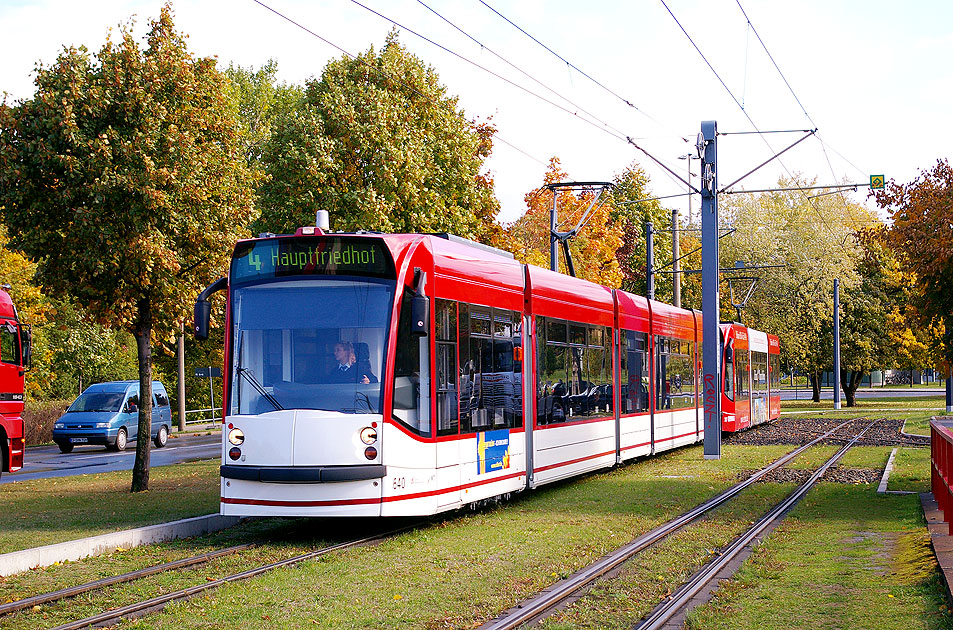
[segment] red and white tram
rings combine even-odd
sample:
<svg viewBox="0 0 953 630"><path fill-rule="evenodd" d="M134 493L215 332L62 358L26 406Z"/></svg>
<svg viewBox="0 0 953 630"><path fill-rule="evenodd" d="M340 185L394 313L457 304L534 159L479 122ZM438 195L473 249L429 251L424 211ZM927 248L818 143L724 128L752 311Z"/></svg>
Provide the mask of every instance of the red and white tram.
<svg viewBox="0 0 953 630"><path fill-rule="evenodd" d="M236 245L229 275L202 292L196 304L196 337L207 337L210 294L227 288L223 450L221 472L221 512L226 515L343 516L392 516L433 514L702 440L703 420L699 406L702 315L521 263L505 252L450 236L322 233L318 228L303 228L293 235L244 240ZM779 404L773 394L778 339L734 324L723 326L726 375L724 430L732 431L778 416Z"/></svg>

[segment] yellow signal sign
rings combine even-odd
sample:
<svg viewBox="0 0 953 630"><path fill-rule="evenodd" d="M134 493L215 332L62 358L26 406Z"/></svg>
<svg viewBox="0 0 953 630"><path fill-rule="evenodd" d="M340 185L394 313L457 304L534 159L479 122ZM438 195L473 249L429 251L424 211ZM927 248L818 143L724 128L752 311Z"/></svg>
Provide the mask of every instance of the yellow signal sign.
<svg viewBox="0 0 953 630"><path fill-rule="evenodd" d="M880 189L884 189L885 185L884 180L884 175L870 175L870 188L874 190Z"/></svg>

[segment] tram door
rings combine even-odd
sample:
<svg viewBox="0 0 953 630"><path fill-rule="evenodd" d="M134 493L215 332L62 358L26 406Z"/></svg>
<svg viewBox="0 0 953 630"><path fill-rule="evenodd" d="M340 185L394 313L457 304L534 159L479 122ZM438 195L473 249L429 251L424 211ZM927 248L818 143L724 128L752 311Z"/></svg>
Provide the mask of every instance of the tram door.
<svg viewBox="0 0 953 630"><path fill-rule="evenodd" d="M457 302L436 298L434 307L435 317L435 378L437 434L437 467L438 481L442 491L438 496L438 508L460 503L461 498L460 450L463 440L459 440L460 422L460 398L459 393L461 376L458 366L458 319L460 310Z"/></svg>

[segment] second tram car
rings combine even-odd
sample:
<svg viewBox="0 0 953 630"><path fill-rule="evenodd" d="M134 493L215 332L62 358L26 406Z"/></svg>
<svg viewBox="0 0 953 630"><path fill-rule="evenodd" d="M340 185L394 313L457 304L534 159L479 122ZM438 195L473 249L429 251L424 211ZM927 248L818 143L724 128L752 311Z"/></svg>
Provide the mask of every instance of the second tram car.
<svg viewBox="0 0 953 630"><path fill-rule="evenodd" d="M211 293L227 289L221 513L242 516L395 516L435 514L704 439L699 399L701 355L701 314L518 262L505 252L446 235L341 234L308 227L290 235L244 240L235 245L229 276L204 290L196 304L196 337L207 337ZM733 324L722 326L726 370L723 431L736 431L779 414L771 353L777 354L777 338Z"/></svg>

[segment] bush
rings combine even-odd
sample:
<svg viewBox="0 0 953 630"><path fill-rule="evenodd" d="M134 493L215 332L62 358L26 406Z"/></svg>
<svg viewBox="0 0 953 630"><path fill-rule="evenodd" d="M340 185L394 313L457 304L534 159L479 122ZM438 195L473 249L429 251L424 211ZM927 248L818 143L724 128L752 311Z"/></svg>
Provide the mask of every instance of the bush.
<svg viewBox="0 0 953 630"><path fill-rule="evenodd" d="M68 400L54 400L50 401L28 401L25 405L22 416L24 421L24 435L27 445L34 445L52 442L52 432L55 421L61 416L72 401Z"/></svg>

